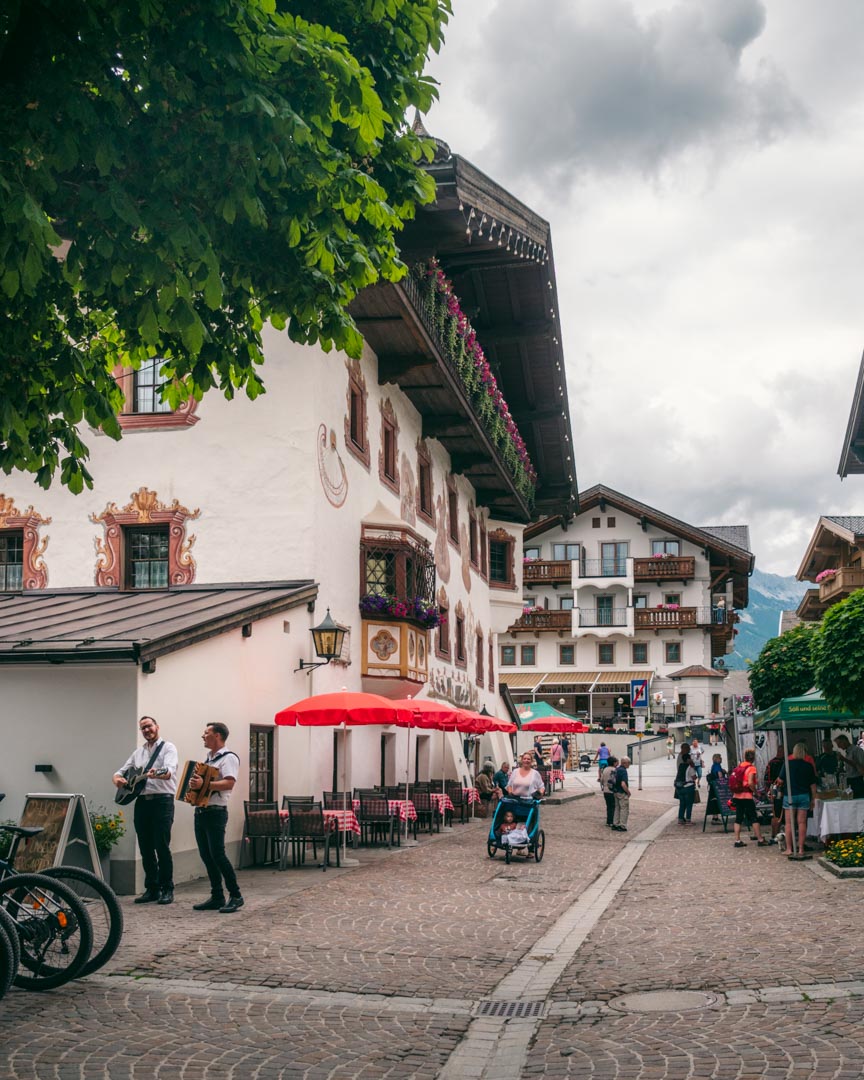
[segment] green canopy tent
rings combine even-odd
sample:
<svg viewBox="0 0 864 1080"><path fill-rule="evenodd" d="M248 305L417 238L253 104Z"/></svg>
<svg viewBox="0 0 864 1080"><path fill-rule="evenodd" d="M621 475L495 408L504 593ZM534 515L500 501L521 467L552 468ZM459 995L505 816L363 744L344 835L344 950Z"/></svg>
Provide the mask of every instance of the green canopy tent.
<svg viewBox="0 0 864 1080"><path fill-rule="evenodd" d="M789 755L788 730L796 731L817 729L828 730L840 727L850 727L864 724L864 720L847 711L832 709L818 690L814 689L803 695L782 699L771 707L756 713L754 717L754 731L778 730L782 732L785 759L786 791L792 791L789 768ZM795 831L793 827L792 843L794 856L799 856Z"/></svg>
<svg viewBox="0 0 864 1080"><path fill-rule="evenodd" d="M572 734L585 733L589 732L589 727L577 718L558 709L543 701L534 701L517 704L516 711L521 730L528 732L536 732L545 731ZM578 739L576 744L578 750Z"/></svg>

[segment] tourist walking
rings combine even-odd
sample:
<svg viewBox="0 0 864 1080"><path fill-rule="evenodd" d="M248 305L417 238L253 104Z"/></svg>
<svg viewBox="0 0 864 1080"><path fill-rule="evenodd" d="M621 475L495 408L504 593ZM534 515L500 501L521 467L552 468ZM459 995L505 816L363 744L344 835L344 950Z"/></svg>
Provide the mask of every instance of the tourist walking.
<svg viewBox="0 0 864 1080"><path fill-rule="evenodd" d="M159 726L151 716L142 716L139 722L139 729L146 742L134 751L113 778L114 785L119 789L127 787L127 776L130 770L147 770L148 778L134 804L134 827L141 855L144 874L144 891L133 903L140 904L155 902L164 905L171 904L174 898L173 861L170 845L174 813L174 800L178 762L178 753L173 743L159 739Z"/></svg>
<svg viewBox="0 0 864 1080"><path fill-rule="evenodd" d="M629 815L629 806L630 794L628 768L630 764L629 758L622 757L615 770L614 785L615 807L613 826L613 831L628 831L627 826Z"/></svg>
<svg viewBox="0 0 864 1080"><path fill-rule="evenodd" d="M667 760L672 760L675 755L675 741L674 736L670 733L666 739L666 746Z"/></svg>
<svg viewBox="0 0 864 1080"><path fill-rule="evenodd" d="M812 764L807 760L807 745L803 742L799 742L794 745L788 764L790 790L784 795L783 804L785 811L786 837L786 849L788 857L800 856L805 850L807 815L816 797L817 781L817 773ZM798 840L797 849L794 842L796 823Z"/></svg>
<svg viewBox="0 0 864 1080"><path fill-rule="evenodd" d="M598 766L598 779L599 781L603 769L606 765L610 756L610 751L605 742L601 742L596 754L595 760Z"/></svg>
<svg viewBox="0 0 864 1080"><path fill-rule="evenodd" d="M691 740L690 749L690 757L697 774L697 783L700 782L703 774L703 754L701 746L697 737L695 737Z"/></svg>
<svg viewBox="0 0 864 1080"><path fill-rule="evenodd" d="M612 755L609 759L601 774L600 784L606 807L606 826L611 828L614 824L615 812L615 798L614 787L616 768L618 764L618 758Z"/></svg>
<svg viewBox="0 0 864 1080"><path fill-rule="evenodd" d="M685 825L691 823L692 811L695 799L698 777L689 752L682 747L682 751L677 760L676 776L674 785L675 797L679 801L678 816L678 825Z"/></svg>
<svg viewBox="0 0 864 1080"><path fill-rule="evenodd" d="M741 825L751 828L759 846L766 846L768 842L762 838L760 825L757 818L755 803L755 794L757 782L757 771L754 763L756 755L755 749L750 748L744 752L744 762L738 765L730 775L730 790L733 796L736 813L734 827L735 840L734 845L737 849L747 845L741 838Z"/></svg>

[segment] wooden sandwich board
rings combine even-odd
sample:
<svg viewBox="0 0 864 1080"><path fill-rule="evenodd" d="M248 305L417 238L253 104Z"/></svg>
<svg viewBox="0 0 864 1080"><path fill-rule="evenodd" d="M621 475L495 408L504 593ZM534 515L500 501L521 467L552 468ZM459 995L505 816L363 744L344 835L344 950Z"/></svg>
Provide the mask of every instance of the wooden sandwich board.
<svg viewBox="0 0 864 1080"><path fill-rule="evenodd" d="M90 818L83 794L49 794L36 793L27 795L20 826L41 827L43 831L19 846L15 869L24 872L37 872L53 866L66 865L90 870L101 877L101 867Z"/></svg>

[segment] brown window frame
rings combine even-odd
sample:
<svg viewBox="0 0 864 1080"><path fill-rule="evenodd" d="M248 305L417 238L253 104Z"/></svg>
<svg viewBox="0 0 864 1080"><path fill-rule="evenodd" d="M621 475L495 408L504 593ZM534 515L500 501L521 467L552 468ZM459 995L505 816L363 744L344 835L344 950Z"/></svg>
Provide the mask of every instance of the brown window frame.
<svg viewBox="0 0 864 1080"><path fill-rule="evenodd" d="M273 802L276 789L275 766L275 728L270 725L250 725L249 772L249 801ZM265 768L258 768L260 758L258 741L262 739L265 747ZM263 789L259 779L263 776L265 778Z"/></svg>
<svg viewBox="0 0 864 1080"><path fill-rule="evenodd" d="M467 667L467 654L465 638L465 615L460 615L457 610L455 617L455 630L453 647L454 649L454 661L457 666L462 667Z"/></svg>
<svg viewBox="0 0 864 1080"><path fill-rule="evenodd" d="M598 666L615 666L615 642L599 642L597 649L597 662ZM603 653L606 649L611 650L611 659L607 660L602 659Z"/></svg>
<svg viewBox="0 0 864 1080"><path fill-rule="evenodd" d="M429 524L435 525L435 517L433 471L431 455L427 447L421 442L417 443L417 473L418 477L416 510L419 517Z"/></svg>
<svg viewBox="0 0 864 1080"><path fill-rule="evenodd" d="M452 477L447 480L447 533L449 542L458 550L460 548L459 533L458 490L456 487L455 482Z"/></svg>
<svg viewBox="0 0 864 1080"><path fill-rule="evenodd" d="M449 627L449 605L446 599L442 599L439 593L438 604L441 614L442 620L437 629L436 634L435 646L436 656L441 659L449 660L451 656L451 649Z"/></svg>
<svg viewBox="0 0 864 1080"><path fill-rule="evenodd" d="M130 525L122 527L123 577L123 587L125 591L134 592L146 592L166 590L170 587L171 579L171 537L169 524L156 524L152 523L145 525ZM131 550L131 544L135 537L143 534L158 535L165 538L165 559L132 559ZM136 585L133 580L133 568L136 563L145 561L149 564L156 562L160 563L164 562L165 568L165 583L157 585Z"/></svg>
<svg viewBox="0 0 864 1080"><path fill-rule="evenodd" d="M0 541L5 549L4 558L0 565L0 593L15 594L24 591L25 567L26 562L25 553L26 542L24 529L15 528L11 529L3 528L0 532ZM16 567L20 568L20 574L14 575L20 578L19 583L13 586L7 583L9 575L8 567ZM16 550L15 555L20 554L20 558L13 561L8 560L8 550L10 542L14 542Z"/></svg>
<svg viewBox="0 0 864 1080"><path fill-rule="evenodd" d="M517 646L514 644L501 644L499 647L499 667L513 667L517 666ZM513 657L512 661L505 660L505 653Z"/></svg>
<svg viewBox="0 0 864 1080"><path fill-rule="evenodd" d="M535 644L526 644L520 646L520 666L532 667L537 665L537 648ZM531 655L531 660L526 660L526 654L530 651Z"/></svg>
<svg viewBox="0 0 864 1080"><path fill-rule="evenodd" d="M469 557L469 563L472 568L479 571L480 567L478 544L478 524L476 515L473 509L469 508L468 519Z"/></svg>
<svg viewBox="0 0 864 1080"><path fill-rule="evenodd" d="M400 494L399 455L398 437L399 433L399 423L392 403L389 399L385 399L380 402L381 423L380 438L380 449L378 459L379 478L383 485L396 494Z"/></svg>
<svg viewBox="0 0 864 1080"><path fill-rule="evenodd" d="M348 451L368 470L371 458L368 431L368 394L359 361L345 361L348 369L347 406L344 424L345 444Z"/></svg>
<svg viewBox="0 0 864 1080"><path fill-rule="evenodd" d="M484 646L485 648L484 636L481 630L477 630L475 635L476 647L476 672L475 677L477 686L483 688L485 682L484 671Z"/></svg>
<svg viewBox="0 0 864 1080"><path fill-rule="evenodd" d="M495 653L492 632L490 631L488 638L488 686L489 690L494 692L495 686Z"/></svg>
<svg viewBox="0 0 864 1080"><path fill-rule="evenodd" d="M631 642L631 662L634 664L647 664L649 655L648 642ZM641 648L645 650L645 658L642 660L637 659L635 653L637 648Z"/></svg>
<svg viewBox="0 0 864 1080"><path fill-rule="evenodd" d="M481 518L479 524L480 569L481 577L488 582L488 542L486 525L485 520Z"/></svg>
<svg viewBox="0 0 864 1080"><path fill-rule="evenodd" d="M559 644L559 656L558 658L559 666L575 666L576 662L576 648L575 644ZM563 651L566 649L571 650L572 654L572 659L566 661L563 657Z"/></svg>
<svg viewBox="0 0 864 1080"><path fill-rule="evenodd" d="M664 662L667 664L677 664L682 663L682 643L679 641L666 641L664 644ZM676 658L670 658L670 649L674 649L677 649L678 654Z"/></svg>
<svg viewBox="0 0 864 1080"><path fill-rule="evenodd" d="M515 570L515 538L501 529L497 529L488 535L489 561L488 567L489 573L488 581L491 588L508 589L516 589ZM498 551L499 547L503 551L501 558L495 561L503 562L506 578L501 578L493 576L493 550Z"/></svg>

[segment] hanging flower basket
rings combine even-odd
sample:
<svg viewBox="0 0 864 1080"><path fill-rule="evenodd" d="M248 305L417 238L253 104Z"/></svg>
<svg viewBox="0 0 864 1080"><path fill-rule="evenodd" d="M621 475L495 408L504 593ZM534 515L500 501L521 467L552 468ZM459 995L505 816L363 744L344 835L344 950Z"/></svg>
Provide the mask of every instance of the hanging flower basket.
<svg viewBox="0 0 864 1080"><path fill-rule="evenodd" d="M413 273L422 295L427 314L438 331L439 340L456 370L493 445L499 450L519 492L529 504L533 504L537 481L537 474L526 447L472 326L463 312L451 283L446 277L434 257L428 263L415 266Z"/></svg>
<svg viewBox="0 0 864 1080"><path fill-rule="evenodd" d="M419 597L403 600L394 596L369 594L361 598L359 606L362 614L408 620L419 625L424 629L434 629L447 620L438 606Z"/></svg>

